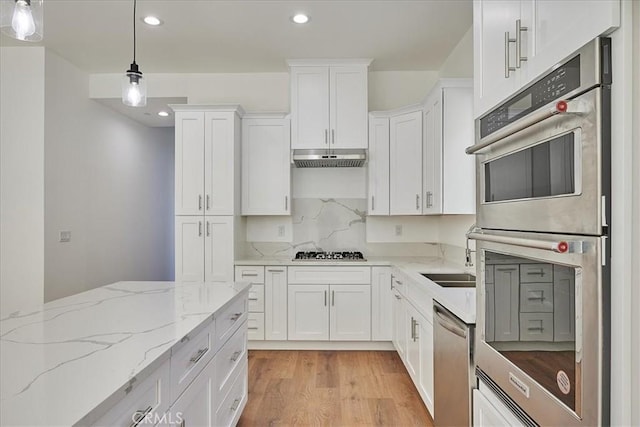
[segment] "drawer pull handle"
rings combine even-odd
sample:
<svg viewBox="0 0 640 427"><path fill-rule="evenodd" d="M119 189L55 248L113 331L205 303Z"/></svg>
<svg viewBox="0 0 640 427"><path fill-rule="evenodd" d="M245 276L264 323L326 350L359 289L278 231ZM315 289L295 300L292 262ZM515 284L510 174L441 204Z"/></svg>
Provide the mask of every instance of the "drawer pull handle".
<svg viewBox="0 0 640 427"><path fill-rule="evenodd" d="M257 330L260 328L258 327L248 327L248 330Z"/></svg>
<svg viewBox="0 0 640 427"><path fill-rule="evenodd" d="M403 282L398 280L396 280L396 283L399 285L403 285Z"/></svg>
<svg viewBox="0 0 640 427"><path fill-rule="evenodd" d="M402 299L401 296L397 295L394 295L397 300L401 300Z"/></svg>
<svg viewBox="0 0 640 427"><path fill-rule="evenodd" d="M195 356L193 356L190 360L191 363L196 363L208 352L209 348L207 346L206 348L198 350L198 351Z"/></svg>
<svg viewBox="0 0 640 427"><path fill-rule="evenodd" d="M544 276L545 274L544 270L542 269L537 270L539 271L527 271L527 275L537 275Z"/></svg>
<svg viewBox="0 0 640 427"><path fill-rule="evenodd" d="M241 399L235 399L230 409L231 411L235 412L238 408L241 401Z"/></svg>
<svg viewBox="0 0 640 427"><path fill-rule="evenodd" d="M230 360L234 362L238 360L239 356L243 353L241 351L237 351L235 352L234 352L230 359Z"/></svg>
<svg viewBox="0 0 640 427"><path fill-rule="evenodd" d="M268 268L267 271L274 272L282 272L286 271L284 269Z"/></svg>
<svg viewBox="0 0 640 427"><path fill-rule="evenodd" d="M531 301L535 301L535 300L539 301L543 301L545 298L542 296L538 297L528 297L527 299Z"/></svg>
<svg viewBox="0 0 640 427"><path fill-rule="evenodd" d="M253 297L255 298L248 298L249 301L257 301L258 299L258 297Z"/></svg>
<svg viewBox="0 0 640 427"><path fill-rule="evenodd" d="M244 277L257 277L258 275L258 273L247 273L243 272L241 275Z"/></svg>
<svg viewBox="0 0 640 427"><path fill-rule="evenodd" d="M231 317L230 319L233 321L235 321L239 319L242 315L242 313L240 312L236 313L234 313Z"/></svg>
<svg viewBox="0 0 640 427"><path fill-rule="evenodd" d="M530 331L538 331L542 332L544 329L544 328L540 326L541 327L528 327L527 330Z"/></svg>
<svg viewBox="0 0 640 427"><path fill-rule="evenodd" d="M148 406L145 410L141 410L135 411L132 417L133 422L130 425L130 427L135 427L139 425L153 409L152 406Z"/></svg>

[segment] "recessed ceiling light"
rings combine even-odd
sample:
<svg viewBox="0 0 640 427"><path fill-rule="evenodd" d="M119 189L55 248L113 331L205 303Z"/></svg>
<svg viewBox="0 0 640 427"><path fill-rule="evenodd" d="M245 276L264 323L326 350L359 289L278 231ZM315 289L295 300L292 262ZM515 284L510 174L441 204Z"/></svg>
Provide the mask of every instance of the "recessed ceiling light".
<svg viewBox="0 0 640 427"><path fill-rule="evenodd" d="M295 15L290 19L295 23L298 24L304 24L308 22L309 22L310 18L305 14L300 13Z"/></svg>
<svg viewBox="0 0 640 427"><path fill-rule="evenodd" d="M147 24L153 26L158 26L162 24L164 22L158 18L154 16L147 16L143 18L143 21Z"/></svg>
<svg viewBox="0 0 640 427"><path fill-rule="evenodd" d="M158 115L162 117L168 117L169 115L170 114L166 111L161 111L157 113L159 114Z"/></svg>

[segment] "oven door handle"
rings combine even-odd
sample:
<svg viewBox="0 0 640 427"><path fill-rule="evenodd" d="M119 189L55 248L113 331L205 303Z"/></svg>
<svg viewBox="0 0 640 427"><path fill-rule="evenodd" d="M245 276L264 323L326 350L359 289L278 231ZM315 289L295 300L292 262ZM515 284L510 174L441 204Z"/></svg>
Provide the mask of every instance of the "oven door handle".
<svg viewBox="0 0 640 427"><path fill-rule="evenodd" d="M517 246L552 251L558 253L583 253L583 242L579 241L574 241L570 242L566 241L555 241L517 238L505 236L484 232L473 232L468 235L468 239L498 243L502 243Z"/></svg>
<svg viewBox="0 0 640 427"><path fill-rule="evenodd" d="M474 154L495 143L503 139L528 127L543 121L558 114L577 113L584 113L588 111L588 107L584 101L576 100L560 100L549 107L541 109L525 117L512 125L503 128L486 137L482 142L473 145L465 149L466 154Z"/></svg>

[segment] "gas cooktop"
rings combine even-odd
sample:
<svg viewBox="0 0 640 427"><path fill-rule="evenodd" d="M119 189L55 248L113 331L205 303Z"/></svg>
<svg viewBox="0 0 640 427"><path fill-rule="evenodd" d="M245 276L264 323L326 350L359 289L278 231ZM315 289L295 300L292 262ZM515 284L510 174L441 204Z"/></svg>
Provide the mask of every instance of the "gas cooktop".
<svg viewBox="0 0 640 427"><path fill-rule="evenodd" d="M327 261L366 261L362 253L358 251L331 251L327 252L323 251L300 251L297 252L293 261L306 261L310 260Z"/></svg>

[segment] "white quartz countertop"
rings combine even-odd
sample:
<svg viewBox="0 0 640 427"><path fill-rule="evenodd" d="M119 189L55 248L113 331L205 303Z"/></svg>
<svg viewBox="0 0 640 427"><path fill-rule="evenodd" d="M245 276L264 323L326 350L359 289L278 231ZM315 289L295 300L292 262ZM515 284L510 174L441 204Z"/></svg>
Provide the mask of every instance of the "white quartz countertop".
<svg viewBox="0 0 640 427"><path fill-rule="evenodd" d="M250 288L248 283L225 283L185 284L178 282L119 282L47 303L38 308L17 312L0 320L0 422L1 426L18 425L72 425L86 422L92 412L104 411L105 402L118 391L128 386L134 379L140 381L170 357L171 348L193 330L210 319L219 310L225 307Z"/></svg>
<svg viewBox="0 0 640 427"><path fill-rule="evenodd" d="M367 261L318 261L308 260L294 261L289 257L267 257L236 260L234 265L241 266L254 266L258 265L271 266L304 266L308 265L345 266L387 266L392 267L405 276L414 284L417 289L438 302L467 324L475 324L476 316L476 297L475 288L444 288L425 278L419 273L466 273L475 274L475 269L465 267L442 258L432 257L397 257L391 256L383 257L378 256L374 257L367 257Z"/></svg>

